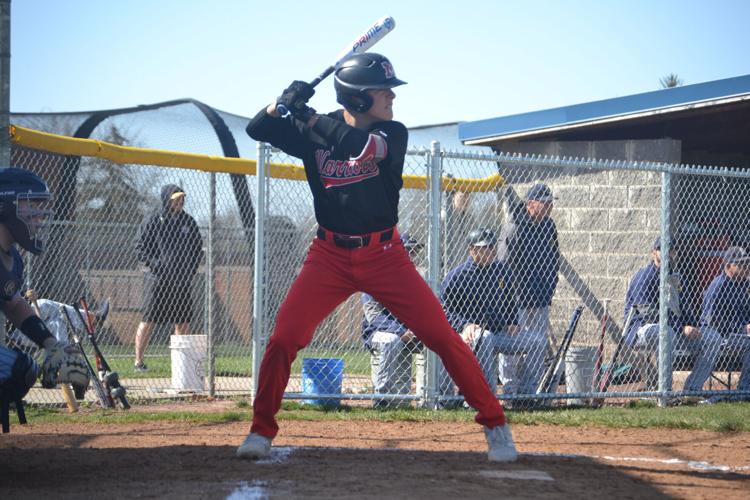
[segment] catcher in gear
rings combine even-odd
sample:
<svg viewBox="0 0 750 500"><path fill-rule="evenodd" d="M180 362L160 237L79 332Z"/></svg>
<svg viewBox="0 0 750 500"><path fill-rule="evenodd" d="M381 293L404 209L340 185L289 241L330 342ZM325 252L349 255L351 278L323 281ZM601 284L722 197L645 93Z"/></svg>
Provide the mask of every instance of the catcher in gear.
<svg viewBox="0 0 750 500"><path fill-rule="evenodd" d="M22 333L45 351L42 373L42 383L45 388L53 388L59 383L70 383L80 386L88 386L89 380L86 366L77 349L54 336L20 293L23 283L23 260L15 244L36 255L44 251L44 226L53 213L49 208L51 195L44 180L28 170L17 168L0 168L0 307L10 322ZM3 409L7 409L8 401L15 401L18 408L22 399L34 384L39 374L39 367L29 355L19 350L0 345L0 401ZM3 427L7 429L7 413L2 411Z"/></svg>

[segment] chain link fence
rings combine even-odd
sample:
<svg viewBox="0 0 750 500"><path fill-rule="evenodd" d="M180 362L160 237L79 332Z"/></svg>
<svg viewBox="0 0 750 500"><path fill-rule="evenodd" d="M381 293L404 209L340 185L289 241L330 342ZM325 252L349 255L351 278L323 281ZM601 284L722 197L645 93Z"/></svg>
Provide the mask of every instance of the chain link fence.
<svg viewBox="0 0 750 500"><path fill-rule="evenodd" d="M727 266L724 258L732 247L750 248L747 192L750 176L747 171L638 162L441 152L437 143L432 150L410 150L404 169L405 186L401 194L399 232L409 237L414 263L441 299L450 321L475 351L489 383L506 402L518 408L572 404L596 405L647 396L667 402L676 396L748 396L750 372L740 379L741 363L749 358L750 286L740 259ZM215 395L253 394L259 363L281 301L300 268L316 229L311 196L298 161L262 144L257 146L257 175L211 173L185 168L176 154L163 166L108 161L94 156L65 154L15 141L11 164L38 172L60 194L47 252L39 257L26 257L27 283L40 297L68 305L84 295L97 311L108 300L110 314L97 333L104 353L133 398L149 399L199 393ZM461 405L463 401L437 359L410 336L407 328L369 297L355 293L326 319L294 363L286 398L334 404L343 399L384 407L420 405L441 408ZM184 211L194 219L200 235L200 260L185 249L184 224L170 224L169 199L160 199L161 187L172 184L185 193ZM156 321L143 352L147 372L134 368L136 338L143 333L144 303L161 309L145 319ZM155 217L153 253L145 256L138 245L149 217ZM35 387L28 397L35 401L62 404L62 395ZM705 294L716 280L729 283L732 292ZM248 160L238 168L250 173L255 163ZM77 168L74 179L65 173ZM188 313L177 304L188 303Z"/></svg>

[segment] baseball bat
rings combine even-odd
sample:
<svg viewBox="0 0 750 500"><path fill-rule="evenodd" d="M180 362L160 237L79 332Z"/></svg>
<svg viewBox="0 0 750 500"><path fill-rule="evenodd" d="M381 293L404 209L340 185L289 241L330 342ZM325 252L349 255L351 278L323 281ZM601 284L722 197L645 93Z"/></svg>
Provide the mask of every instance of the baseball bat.
<svg viewBox="0 0 750 500"><path fill-rule="evenodd" d="M105 391L111 399L115 399L119 400L125 410L130 409L130 405L126 395L126 389L120 383L118 373L111 370L109 365L99 347L96 337L91 316L89 310L85 297L80 297L79 302L83 309L83 315L79 308L75 308L83 322L94 351L97 367L99 371L101 381L104 385Z"/></svg>
<svg viewBox="0 0 750 500"><path fill-rule="evenodd" d="M390 16L384 16L378 20L349 44L345 48L338 56L333 64L329 66L319 75L310 82L311 87L315 87L337 69L343 61L352 55L362 53L367 51L395 28L395 20ZM283 105L278 105L276 108L280 115L285 116L289 113L288 109Z"/></svg>
<svg viewBox="0 0 750 500"><path fill-rule="evenodd" d="M83 358L86 364L89 373L91 384L96 394L101 406L104 408L114 408L114 403L111 398L106 392L96 372L84 350L83 345L80 338L76 332L76 329L69 315L66 307L61 304L60 307L61 312L66 319L71 330L74 341L79 346Z"/></svg>
<svg viewBox="0 0 750 500"><path fill-rule="evenodd" d="M630 308L623 327L622 334L619 340L610 362L600 380L598 390L600 392L607 392L610 385L613 372L617 361L625 344L626 337L636 309L635 304ZM603 404L604 398L598 398L593 401L594 406L600 406Z"/></svg>
<svg viewBox="0 0 750 500"><path fill-rule="evenodd" d="M59 384L63 398L66 404L69 413L75 413L79 411L79 407L72 390L69 384L64 383ZM42 319L41 309L38 303L38 298L34 290L35 289L28 289L26 293L26 298L31 301L32 307L37 316Z"/></svg>
<svg viewBox="0 0 750 500"><path fill-rule="evenodd" d="M602 319L600 341L597 351L597 356L594 369L594 379L592 383L592 387L598 387L599 380L601 380L604 349L605 338L608 320L608 301L604 300L604 310Z"/></svg>
<svg viewBox="0 0 750 500"><path fill-rule="evenodd" d="M576 329L579 319L585 307L579 305L574 311L564 336L561 342L558 350L550 365L547 369L537 389L537 394L556 392L558 386L565 355L569 347Z"/></svg>

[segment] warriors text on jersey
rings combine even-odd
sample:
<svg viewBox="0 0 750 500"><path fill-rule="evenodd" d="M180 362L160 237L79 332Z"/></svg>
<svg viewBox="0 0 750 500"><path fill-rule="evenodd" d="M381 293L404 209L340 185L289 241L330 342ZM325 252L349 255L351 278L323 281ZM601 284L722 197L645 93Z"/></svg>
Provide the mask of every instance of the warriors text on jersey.
<svg viewBox="0 0 750 500"><path fill-rule="evenodd" d="M394 227L398 221L399 190L402 186L402 174L404 157L407 145L408 132L404 125L395 121L377 122L366 131L351 127L344 122L342 110L319 117L311 130L296 120L277 119L268 115L264 108L249 123L247 131L254 139L268 142L303 161L307 179L313 195L316 219L321 226L331 231L353 235L369 233Z"/></svg>

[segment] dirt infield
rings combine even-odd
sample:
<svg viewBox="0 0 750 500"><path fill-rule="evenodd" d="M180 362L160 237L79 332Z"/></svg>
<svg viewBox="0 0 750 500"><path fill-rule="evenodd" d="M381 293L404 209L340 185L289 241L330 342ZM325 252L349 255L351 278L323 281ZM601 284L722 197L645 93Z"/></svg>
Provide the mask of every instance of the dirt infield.
<svg viewBox="0 0 750 500"><path fill-rule="evenodd" d="M248 422L220 424L188 424L168 422L141 424L71 424L12 426L12 434L0 436L0 490L3 498L212 498L253 499L273 497L340 498L500 498L722 498L747 498L750 490L750 433L721 434L701 431L514 426L514 434L521 456L517 464L497 465L486 461L484 438L476 425L449 423L316 422L284 421L271 458L257 462L235 459L233 453L248 431Z"/></svg>

